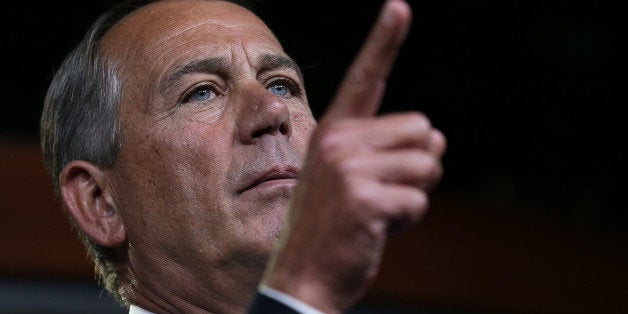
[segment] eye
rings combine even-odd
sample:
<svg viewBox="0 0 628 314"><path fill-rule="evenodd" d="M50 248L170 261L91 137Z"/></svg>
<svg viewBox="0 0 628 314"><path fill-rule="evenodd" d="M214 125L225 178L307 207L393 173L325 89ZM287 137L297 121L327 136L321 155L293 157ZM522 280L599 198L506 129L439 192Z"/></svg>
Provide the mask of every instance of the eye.
<svg viewBox="0 0 628 314"><path fill-rule="evenodd" d="M209 86L204 85L194 89L183 98L183 103L198 102L208 102L213 100L217 97L217 93Z"/></svg>
<svg viewBox="0 0 628 314"><path fill-rule="evenodd" d="M289 92L289 91L288 87L282 84L273 84L268 90L272 93L279 96L286 96Z"/></svg>
<svg viewBox="0 0 628 314"><path fill-rule="evenodd" d="M271 93L280 97L289 97L294 96L297 91L297 89L292 81L286 79L282 79L271 82L267 90L271 92Z"/></svg>

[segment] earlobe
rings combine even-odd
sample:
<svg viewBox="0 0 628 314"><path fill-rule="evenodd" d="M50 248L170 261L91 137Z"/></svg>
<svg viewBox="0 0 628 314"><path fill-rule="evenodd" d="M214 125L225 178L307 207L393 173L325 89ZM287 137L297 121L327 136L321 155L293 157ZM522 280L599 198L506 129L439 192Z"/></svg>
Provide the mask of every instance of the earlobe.
<svg viewBox="0 0 628 314"><path fill-rule="evenodd" d="M115 247L123 245L126 241L126 233L122 218L117 210L111 189L108 185L107 177L104 171L89 162L77 160L71 162L63 169L60 180L62 198L70 214L80 229L91 239L98 244L107 247Z"/></svg>

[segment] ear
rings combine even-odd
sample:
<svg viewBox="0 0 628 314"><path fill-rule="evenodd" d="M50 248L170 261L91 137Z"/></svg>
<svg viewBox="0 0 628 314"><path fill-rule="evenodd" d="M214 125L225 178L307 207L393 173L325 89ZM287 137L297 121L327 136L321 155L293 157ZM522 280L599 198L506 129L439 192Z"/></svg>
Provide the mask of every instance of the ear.
<svg viewBox="0 0 628 314"><path fill-rule="evenodd" d="M61 196L70 214L80 229L91 239L98 244L107 247L115 247L123 245L126 241L127 237L122 218L117 210L107 176L105 171L86 161L77 160L69 163L63 170L60 178Z"/></svg>

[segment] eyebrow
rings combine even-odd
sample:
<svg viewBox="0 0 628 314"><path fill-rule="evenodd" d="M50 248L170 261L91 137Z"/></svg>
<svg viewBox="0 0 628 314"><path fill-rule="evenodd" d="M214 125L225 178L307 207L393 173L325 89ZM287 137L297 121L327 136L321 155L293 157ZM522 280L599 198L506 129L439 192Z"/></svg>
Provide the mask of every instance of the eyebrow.
<svg viewBox="0 0 628 314"><path fill-rule="evenodd" d="M258 59L258 62L261 66L259 72L272 71L270 70L282 69L286 68L294 70L298 75L300 80L303 81L302 73L300 68L294 60L288 57L283 56L279 55L265 54Z"/></svg>
<svg viewBox="0 0 628 314"><path fill-rule="evenodd" d="M176 82L180 80L183 76L194 73L224 73L228 66L227 58L217 57L215 58L208 58L199 60L195 60L182 66L178 67L171 73L162 80L159 86L161 91L170 89Z"/></svg>
<svg viewBox="0 0 628 314"><path fill-rule="evenodd" d="M230 65L228 59L221 57L216 57L197 60L195 60L182 66L178 67L171 73L164 78L159 85L161 91L168 90L179 80L186 75L196 73L225 73ZM281 69L291 69L295 71L302 82L303 79L302 73L296 62L291 58L279 55L265 54L258 58L259 72L263 72Z"/></svg>

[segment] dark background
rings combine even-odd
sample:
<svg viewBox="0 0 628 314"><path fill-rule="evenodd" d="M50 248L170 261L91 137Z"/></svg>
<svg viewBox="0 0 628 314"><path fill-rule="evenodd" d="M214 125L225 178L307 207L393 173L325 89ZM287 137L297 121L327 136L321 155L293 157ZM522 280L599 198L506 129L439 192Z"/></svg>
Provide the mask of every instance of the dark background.
<svg viewBox="0 0 628 314"><path fill-rule="evenodd" d="M410 0L414 15L413 25L391 77L381 113L416 109L425 112L448 139L448 150L444 158L445 175L438 189L439 193L458 196L477 207L498 208L513 214L532 213L570 230L586 230L594 235L603 233L628 238L628 213L624 200L628 159L626 138L628 63L626 56L628 4L624 1L583 0L475 1L454 0L424 1ZM4 3L0 28L4 63L1 88L3 113L0 117L0 138L31 140L37 137L38 120L47 85L61 59L80 38L97 14L116 1L73 1L32 3L23 1ZM275 30L287 50L303 68L311 104L317 117L323 112L342 76L370 28L382 1L259 1L252 4ZM623 246L609 249L624 250Z"/></svg>
<svg viewBox="0 0 628 314"><path fill-rule="evenodd" d="M412 30L392 76L382 111L421 110L430 116L435 126L443 130L449 140L449 149L444 161L446 174L440 187L459 191L482 201L517 203L530 210L539 210L566 223L593 225L602 228L628 229L628 214L623 198L626 185L626 119L628 99L628 64L625 46L628 39L628 5L622 1L561 1L557 0L529 1L411 1L415 16ZM314 2L304 5L303 11L313 13L305 19L298 14L279 16L282 34L305 66L313 105L317 109L323 108L366 33L381 1L361 2L352 7L339 7L332 2Z"/></svg>
<svg viewBox="0 0 628 314"><path fill-rule="evenodd" d="M628 103L626 42L628 38L626 2L594 0L465 1L461 0L411 1L414 12L414 23L391 79L382 111L419 110L428 114L435 126L443 130L449 141L449 148L444 160L446 173L440 188L453 189L488 202L516 202L531 210L539 210L567 223L592 225L596 227L628 229L628 214L623 199L626 182L626 107ZM3 113L0 117L0 135L35 136L45 90L55 68L63 56L78 40L97 13L114 1L19 2L8 2L2 12L2 40L4 59L2 82ZM366 34L382 1L343 2L339 1L258 1L252 1L262 16L267 17L288 50L303 67L312 107L317 115L322 112Z"/></svg>

